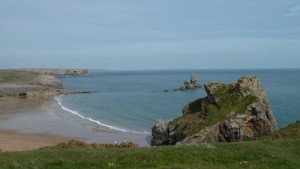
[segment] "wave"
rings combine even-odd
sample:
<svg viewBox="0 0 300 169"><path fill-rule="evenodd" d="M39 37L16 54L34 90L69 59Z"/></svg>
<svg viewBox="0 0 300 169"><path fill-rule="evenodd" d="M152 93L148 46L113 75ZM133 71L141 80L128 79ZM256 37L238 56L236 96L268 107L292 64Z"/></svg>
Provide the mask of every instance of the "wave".
<svg viewBox="0 0 300 169"><path fill-rule="evenodd" d="M61 101L62 101L61 97L64 95L60 95L62 96L55 97L55 99L61 107L64 110L85 120L87 120L95 123L102 126L106 127L110 129L119 131L123 132L138 133L151 134L147 131L140 132L138 131L129 131L129 130L114 126L109 125L101 122L97 120L85 116L80 114L78 111L72 110L64 106Z"/></svg>

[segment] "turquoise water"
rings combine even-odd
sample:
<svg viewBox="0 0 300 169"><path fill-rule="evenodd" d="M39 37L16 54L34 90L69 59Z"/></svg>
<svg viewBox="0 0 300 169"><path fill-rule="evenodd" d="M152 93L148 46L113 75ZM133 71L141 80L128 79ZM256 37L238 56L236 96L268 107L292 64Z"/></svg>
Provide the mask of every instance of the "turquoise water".
<svg viewBox="0 0 300 169"><path fill-rule="evenodd" d="M300 119L300 69L279 69L277 70L189 70L155 71L115 71L91 70L89 76L65 78L61 79L65 88L72 89L80 89L92 91L92 93L86 94L66 95L62 96L57 99L64 109L85 120L89 120L108 127L125 132L129 131L134 132L151 132L151 128L157 119L172 119L181 115L182 107L187 103L195 99L205 96L204 88L186 91L163 92L164 88L170 90L180 87L183 81L190 78L191 73L195 73L198 77L198 81L202 84L213 81L231 83L235 82L242 76L256 76L260 79L263 86L266 91L279 127L283 127Z"/></svg>

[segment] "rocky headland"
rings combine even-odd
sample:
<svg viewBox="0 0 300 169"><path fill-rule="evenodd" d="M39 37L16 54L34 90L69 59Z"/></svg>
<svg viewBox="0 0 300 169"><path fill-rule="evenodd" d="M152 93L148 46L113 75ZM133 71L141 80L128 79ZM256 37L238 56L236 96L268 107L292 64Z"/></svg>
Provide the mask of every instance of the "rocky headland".
<svg viewBox="0 0 300 169"><path fill-rule="evenodd" d="M29 97L49 96L62 94L85 93L87 91L79 91L64 89L62 83L55 77L60 77L71 76L74 72L78 72L73 76L85 75L89 71L78 69L65 69L67 70L59 69L15 69L13 70L0 70L0 97L20 97L24 98Z"/></svg>
<svg viewBox="0 0 300 169"><path fill-rule="evenodd" d="M52 69L34 68L30 68L26 69L11 69L11 71L16 71L27 72L41 74L48 75L56 77L62 77L75 76L79 76L88 75L89 73L88 69Z"/></svg>
<svg viewBox="0 0 300 169"><path fill-rule="evenodd" d="M152 129L152 136L151 145L195 144L200 143L226 142L254 140L272 133L277 130L275 119L272 112L266 95L259 81L256 77L242 77L235 84L209 83L204 85L207 95L206 97L198 99L186 105L182 111L183 115L175 120L159 120Z"/></svg>

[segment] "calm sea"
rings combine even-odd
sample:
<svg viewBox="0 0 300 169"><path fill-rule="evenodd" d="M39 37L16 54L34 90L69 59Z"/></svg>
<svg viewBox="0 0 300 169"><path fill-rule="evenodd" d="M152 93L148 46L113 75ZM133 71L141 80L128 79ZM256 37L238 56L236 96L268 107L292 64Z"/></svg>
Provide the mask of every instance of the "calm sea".
<svg viewBox="0 0 300 169"><path fill-rule="evenodd" d="M231 83L235 82L242 76L257 76L260 80L266 92L272 107L273 112L277 120L279 128L283 127L300 119L300 69L276 69L272 70L183 70L161 71L118 71L90 70L90 75L81 77L73 77L61 79L65 88L72 89L78 89L92 91L92 93L86 94L65 95L57 98L57 100L64 109L84 120L89 120L94 122L120 131L151 132L151 128L157 119L172 119L181 115L181 110L186 103L206 95L203 88L188 91L162 92L166 89L170 90L180 87L183 81L189 79L192 73L196 74L198 81L202 84L213 81Z"/></svg>

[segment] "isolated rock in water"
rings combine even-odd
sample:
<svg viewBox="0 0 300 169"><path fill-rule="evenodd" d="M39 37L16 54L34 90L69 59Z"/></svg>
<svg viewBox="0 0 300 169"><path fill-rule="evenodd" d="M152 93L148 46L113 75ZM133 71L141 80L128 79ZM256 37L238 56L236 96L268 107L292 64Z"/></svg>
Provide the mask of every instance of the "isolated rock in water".
<svg viewBox="0 0 300 169"><path fill-rule="evenodd" d="M163 132L158 132L153 126L152 135L152 145L161 145L181 143L186 144L191 144L209 142L227 142L247 140L253 140L276 131L276 122L272 112L266 95L258 79L254 77L244 77L239 79L236 84L210 83L204 85L207 95L206 97L198 99L186 105L182 110L183 116L172 121L164 122ZM173 128L172 132L169 128Z"/></svg>
<svg viewBox="0 0 300 169"><path fill-rule="evenodd" d="M202 85L198 84L197 79L194 73L193 75L192 73L191 78L191 79L184 82L183 85L178 89L182 90L191 89L197 88L200 88L201 86Z"/></svg>

